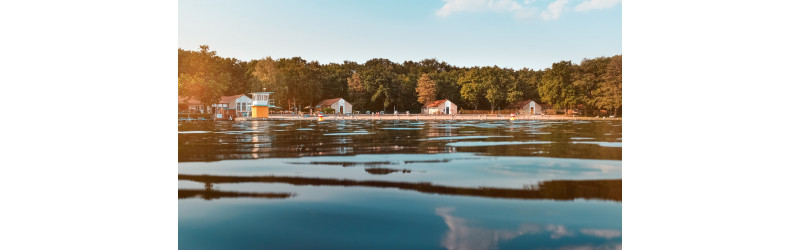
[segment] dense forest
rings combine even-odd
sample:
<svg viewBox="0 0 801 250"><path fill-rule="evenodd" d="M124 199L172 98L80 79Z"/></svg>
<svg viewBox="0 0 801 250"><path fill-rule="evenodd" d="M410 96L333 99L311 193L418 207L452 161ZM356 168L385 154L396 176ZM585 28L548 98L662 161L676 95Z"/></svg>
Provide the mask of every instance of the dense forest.
<svg viewBox="0 0 801 250"><path fill-rule="evenodd" d="M220 57L203 44L198 51L178 49L178 94L199 100L204 105L209 106L217 101L221 96L241 94L266 90L272 92L277 106L298 111L315 104L324 99L342 97L352 103L354 111L418 111L427 101L448 99L460 106L460 110L498 110L513 102L530 99L538 103L550 104L555 109L583 109L584 114L591 114L598 110L608 110L610 115L617 115L622 106L622 55L581 60L580 64L564 61L553 63L552 67L542 70L523 68L518 70L496 67L458 67L433 59L398 63L382 58L371 59L362 64L350 61L339 63L320 64L316 61L307 61L299 57L274 59L269 57L263 59L247 61Z"/></svg>

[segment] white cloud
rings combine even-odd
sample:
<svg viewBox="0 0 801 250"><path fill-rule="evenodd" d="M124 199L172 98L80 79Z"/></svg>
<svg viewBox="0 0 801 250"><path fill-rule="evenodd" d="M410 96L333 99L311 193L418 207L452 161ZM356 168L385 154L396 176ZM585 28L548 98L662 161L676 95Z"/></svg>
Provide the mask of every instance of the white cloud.
<svg viewBox="0 0 801 250"><path fill-rule="evenodd" d="M623 0L589 0L583 2L576 6L575 10L578 11L584 11L596 9L603 9L610 8L616 5L622 1Z"/></svg>
<svg viewBox="0 0 801 250"><path fill-rule="evenodd" d="M445 0L446 3L435 13L441 17L446 17L457 12L480 12L489 11L507 13L511 13L518 18L527 18L535 16L537 9L532 6L528 6L535 1L526 0L522 4L514 0Z"/></svg>
<svg viewBox="0 0 801 250"><path fill-rule="evenodd" d="M542 12L542 18L545 20L552 20L556 19L560 16L562 11L567 3L567 0L557 0L548 5L548 6L546 10Z"/></svg>
<svg viewBox="0 0 801 250"><path fill-rule="evenodd" d="M535 6L536 0L444 0L445 4L441 8L436 11L436 15L444 18L459 12L487 12L508 13L512 14L515 18L524 19L539 17L545 20L554 20L559 18L564 11L567 5L569 0L556 0L551 2L542 10ZM577 12L592 9L610 8L623 0L586 0L576 7ZM543 5L548 2L539 4Z"/></svg>

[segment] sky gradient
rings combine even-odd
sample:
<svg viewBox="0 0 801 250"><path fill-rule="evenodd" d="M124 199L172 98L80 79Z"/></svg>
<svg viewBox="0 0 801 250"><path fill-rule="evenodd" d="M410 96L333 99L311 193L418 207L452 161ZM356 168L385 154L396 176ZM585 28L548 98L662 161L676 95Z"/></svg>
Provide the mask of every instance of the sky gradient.
<svg viewBox="0 0 801 250"><path fill-rule="evenodd" d="M427 58L434 58L458 66L489 66L496 65L500 67L542 69L550 67L552 63L569 59L578 64L582 59L622 54L622 9L620 0L459 0L317 1L313 0L295 1L178 1L178 48L196 50L203 43L223 57L232 57L242 60L260 59L265 57L284 58L299 56L309 61L318 61L323 64L347 60L362 63L373 58L386 58L399 63L408 60L418 61Z"/></svg>

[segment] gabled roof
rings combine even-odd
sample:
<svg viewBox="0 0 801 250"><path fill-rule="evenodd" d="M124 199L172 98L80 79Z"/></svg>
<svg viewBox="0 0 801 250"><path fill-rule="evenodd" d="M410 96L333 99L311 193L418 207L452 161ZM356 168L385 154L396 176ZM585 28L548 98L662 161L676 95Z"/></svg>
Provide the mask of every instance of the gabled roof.
<svg viewBox="0 0 801 250"><path fill-rule="evenodd" d="M334 104L342 98L335 98L331 99L328 99L324 100L317 104L317 106L329 106Z"/></svg>
<svg viewBox="0 0 801 250"><path fill-rule="evenodd" d="M445 99L442 99L444 100L438 100L429 102L424 105L424 107L430 108L431 107L436 107L449 100Z"/></svg>
<svg viewBox="0 0 801 250"><path fill-rule="evenodd" d="M507 109L519 109L527 105L533 101L531 100L522 100L524 101L520 101L510 104L508 107L507 105Z"/></svg>
<svg viewBox="0 0 801 250"><path fill-rule="evenodd" d="M243 94L238 94L240 95L228 96L222 96L219 102L217 103L226 104L224 103L229 103L234 100L238 99L240 97L245 95Z"/></svg>

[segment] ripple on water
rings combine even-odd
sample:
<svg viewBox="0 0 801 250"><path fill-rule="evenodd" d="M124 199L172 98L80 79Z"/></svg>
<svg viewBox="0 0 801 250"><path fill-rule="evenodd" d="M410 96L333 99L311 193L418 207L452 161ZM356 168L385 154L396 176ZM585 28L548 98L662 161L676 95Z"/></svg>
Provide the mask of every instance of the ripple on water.
<svg viewBox="0 0 801 250"><path fill-rule="evenodd" d="M373 134L368 132L364 131L366 132L353 132L335 133L327 133L323 135L325 136L339 136L356 135L366 135Z"/></svg>
<svg viewBox="0 0 801 250"><path fill-rule="evenodd" d="M610 142L590 141L574 141L573 144L595 144L604 147L622 147L622 142Z"/></svg>
<svg viewBox="0 0 801 250"><path fill-rule="evenodd" d="M497 142L475 141L469 141L465 142L454 142L446 144L447 146L458 147L467 147L488 146L512 145L535 144L550 144L550 141L507 141Z"/></svg>
<svg viewBox="0 0 801 250"><path fill-rule="evenodd" d="M458 140L473 139L477 139L496 138L503 137L510 138L514 136L449 136L447 137L435 137L425 139L427 140Z"/></svg>

